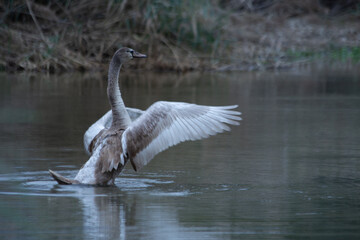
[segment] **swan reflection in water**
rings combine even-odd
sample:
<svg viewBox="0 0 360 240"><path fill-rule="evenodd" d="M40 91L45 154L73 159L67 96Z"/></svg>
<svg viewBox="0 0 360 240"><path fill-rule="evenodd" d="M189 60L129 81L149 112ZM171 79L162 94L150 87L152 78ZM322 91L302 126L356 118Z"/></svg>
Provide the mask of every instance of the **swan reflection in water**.
<svg viewBox="0 0 360 240"><path fill-rule="evenodd" d="M82 222L83 226L82 233L85 239L125 239L130 236L135 237L145 237L148 239L193 239L196 235L200 238L206 237L210 233L201 232L186 226L180 222L181 217L179 215L181 209L175 207L171 204L160 204L164 198L173 199L186 197L188 193L177 192L176 194L167 192L167 189L163 192L149 192L146 187L146 192L140 190L135 192L123 191L118 186L100 187L95 187L83 185L62 186L56 185L51 192L58 193L65 191L71 192L71 195L79 199L80 208L82 209ZM135 187L134 181L140 185L144 182L137 182L139 179L129 179ZM119 180L118 185L122 185Z"/></svg>
<svg viewBox="0 0 360 240"><path fill-rule="evenodd" d="M79 194L83 210L83 234L86 236L85 239L101 238L112 239L125 239L125 230L126 217L130 217L132 209L135 210L130 204L136 204L135 202L127 204L126 205L124 200L128 197L116 187L111 187L110 191L105 191L104 192L104 188L94 187L81 187L79 186L77 190ZM129 214L125 213L129 210Z"/></svg>

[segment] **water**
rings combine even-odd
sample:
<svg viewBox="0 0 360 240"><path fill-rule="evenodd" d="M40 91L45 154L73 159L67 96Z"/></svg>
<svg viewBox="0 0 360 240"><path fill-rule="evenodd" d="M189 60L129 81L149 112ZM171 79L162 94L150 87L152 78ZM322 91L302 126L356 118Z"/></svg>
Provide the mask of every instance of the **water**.
<svg viewBox="0 0 360 240"><path fill-rule="evenodd" d="M106 82L104 77L97 74L49 76L23 74L15 75L0 74L0 239L308 239L360 239L360 73L357 69L335 70L302 69L292 72L238 73L194 73L185 75L140 73L128 73L122 76L121 86L124 100L128 106L145 109L152 103L158 100L183 101L209 105L221 105L238 104L244 119L240 126L232 127L232 131L201 141L183 143L156 156L152 162L136 174L129 165L116 181L116 187L62 186L54 183L46 170L53 169L68 177L74 177L77 171L87 159L82 146L82 134L92 123L109 109L106 94Z"/></svg>

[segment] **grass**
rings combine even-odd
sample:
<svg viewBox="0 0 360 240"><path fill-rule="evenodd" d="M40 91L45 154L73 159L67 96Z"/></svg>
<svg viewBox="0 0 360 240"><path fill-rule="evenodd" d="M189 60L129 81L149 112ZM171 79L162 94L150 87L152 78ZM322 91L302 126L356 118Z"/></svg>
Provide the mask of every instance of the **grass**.
<svg viewBox="0 0 360 240"><path fill-rule="evenodd" d="M320 51L292 51L288 52L288 57L294 61L303 60L308 60L312 61L323 60L337 61L347 63L354 63L356 64L360 62L360 46L352 47L338 47L332 46L327 49Z"/></svg>
<svg viewBox="0 0 360 240"><path fill-rule="evenodd" d="M327 58L343 61L350 58L352 62L358 62L359 54L360 6L358 0L338 1L330 1L296 0L203 0L192 1L170 0L111 0L107 1L93 0L62 1L58 0L6 0L0 2L0 69L11 71L23 70L32 71L59 72L76 70L85 71L97 69L106 69L109 61L116 49L122 46L129 46L150 56L146 61L139 61L130 66L150 69L183 71L208 69L223 70L246 70L281 67L301 58L320 60Z"/></svg>

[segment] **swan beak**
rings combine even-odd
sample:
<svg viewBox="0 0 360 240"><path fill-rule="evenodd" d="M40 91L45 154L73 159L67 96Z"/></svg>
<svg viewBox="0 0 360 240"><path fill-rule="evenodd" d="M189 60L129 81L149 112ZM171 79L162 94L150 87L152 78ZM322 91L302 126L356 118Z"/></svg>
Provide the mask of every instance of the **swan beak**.
<svg viewBox="0 0 360 240"><path fill-rule="evenodd" d="M148 57L144 54L142 54L138 52L134 51L132 54L134 59L135 58L146 58Z"/></svg>

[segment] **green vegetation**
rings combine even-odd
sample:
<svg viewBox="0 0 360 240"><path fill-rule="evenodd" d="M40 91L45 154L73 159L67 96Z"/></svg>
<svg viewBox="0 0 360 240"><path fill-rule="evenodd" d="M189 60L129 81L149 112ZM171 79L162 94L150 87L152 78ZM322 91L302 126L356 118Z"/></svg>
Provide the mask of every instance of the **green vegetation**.
<svg viewBox="0 0 360 240"><path fill-rule="evenodd" d="M326 49L319 51L291 51L287 54L291 60L309 60L313 61L320 60L325 60L325 59L333 61L338 61L350 63L355 63L355 64L360 62L360 47L335 47L333 46Z"/></svg>
<svg viewBox="0 0 360 240"><path fill-rule="evenodd" d="M141 68L184 71L198 69L233 70L247 70L287 66L299 59L334 60L359 62L360 27L358 23L360 18L358 0L339 1L287 0L201 0L194 1L168 0L112 0L108 1L92 0L67 1L63 0L27 0L23 1L5 0L0 3L0 68L7 71L28 70L51 72L58 72L70 70L83 70L106 69L109 60L116 49L122 46L128 46L143 52L151 56L145 61L132 62L132 67L142 64Z"/></svg>

